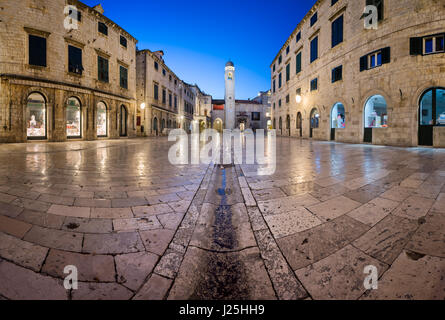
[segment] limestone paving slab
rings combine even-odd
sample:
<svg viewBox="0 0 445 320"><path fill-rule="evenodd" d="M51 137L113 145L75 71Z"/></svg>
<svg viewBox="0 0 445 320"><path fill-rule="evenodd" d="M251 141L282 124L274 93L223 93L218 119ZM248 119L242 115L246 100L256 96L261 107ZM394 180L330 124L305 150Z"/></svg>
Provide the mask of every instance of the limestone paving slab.
<svg viewBox="0 0 445 320"><path fill-rule="evenodd" d="M136 232L121 232L123 233L99 234L85 234L84 239L82 252L86 253L99 254L118 254L136 252L144 251L144 247L138 233Z"/></svg>
<svg viewBox="0 0 445 320"><path fill-rule="evenodd" d="M29 268L37 272L39 272L45 259L49 249L29 242L24 241L12 236L8 235L4 233L0 232L0 257L7 259L17 264L26 268Z"/></svg>
<svg viewBox="0 0 445 320"><path fill-rule="evenodd" d="M151 253L145 252L141 252L137 253L133 253L118 255L115 258L117 275L118 282L130 289L134 291L140 288L146 279L149 274L151 273L159 258L157 255Z"/></svg>
<svg viewBox="0 0 445 320"><path fill-rule="evenodd" d="M349 216L357 220L366 225L373 226L383 219L395 209L399 204L398 202L390 200L383 198L376 198L365 204L355 209L347 214Z"/></svg>
<svg viewBox="0 0 445 320"><path fill-rule="evenodd" d="M390 300L445 300L445 279L444 275L445 265L445 258L417 255L410 255L403 251L389 269L378 282L378 289L366 292L362 299L379 300L385 299Z"/></svg>
<svg viewBox="0 0 445 320"><path fill-rule="evenodd" d="M415 221L403 218L397 216L389 215L371 229L361 237L352 243L353 245L367 254L387 264L391 264L399 255L419 226L416 220Z"/></svg>
<svg viewBox="0 0 445 320"><path fill-rule="evenodd" d="M60 205L54 204L49 208L48 213L56 215L71 217L74 217L89 218L91 209L86 207L80 207L70 206Z"/></svg>
<svg viewBox="0 0 445 320"><path fill-rule="evenodd" d="M265 219L271 231L275 238L281 238L297 233L310 229L322 224L322 221L304 207L301 207L296 210L282 214L265 216L264 220Z"/></svg>
<svg viewBox="0 0 445 320"><path fill-rule="evenodd" d="M328 200L319 204L314 205L307 208L320 219L324 221L330 221L355 209L361 205L361 203L355 201L343 196L338 196L338 197Z"/></svg>
<svg viewBox="0 0 445 320"><path fill-rule="evenodd" d="M396 208L393 212L393 214L402 217L410 219L416 219L416 220L425 216L434 204L434 200L432 199L416 196L411 196L404 200L402 204Z"/></svg>
<svg viewBox="0 0 445 320"><path fill-rule="evenodd" d="M1 259L0 260L0 294L8 299L19 300L68 300L68 293L64 288L62 280L58 280L51 277L40 274Z"/></svg>
<svg viewBox="0 0 445 320"><path fill-rule="evenodd" d="M442 213L433 211L425 217L425 223L422 224L414 235L411 239L406 247L406 249L416 252L433 256L445 258L445 213Z"/></svg>
<svg viewBox="0 0 445 320"><path fill-rule="evenodd" d="M46 247L51 248L69 251L78 252L82 251L83 234L59 230L43 228L35 225L28 231L23 240L33 243Z"/></svg>
<svg viewBox="0 0 445 320"><path fill-rule="evenodd" d="M384 273L389 266L365 254L359 250L351 246L347 246L342 249L318 262L305 268L300 269L296 271L296 275L308 291L312 298L325 300L340 299L357 299L367 290L364 286L364 281L366 276L364 273L365 267L371 265L376 267L379 274Z"/></svg>
<svg viewBox="0 0 445 320"><path fill-rule="evenodd" d="M257 201L265 201L273 199L282 198L288 196L279 188L272 188L268 189L252 190L252 193L256 200Z"/></svg>
<svg viewBox="0 0 445 320"><path fill-rule="evenodd" d="M152 274L150 278L144 285L139 292L135 295L134 300L152 300L157 301L165 299L168 291L173 281L170 279L165 278L156 274Z"/></svg>
<svg viewBox="0 0 445 320"><path fill-rule="evenodd" d="M86 218L66 217L63 223L62 230L79 232L82 233L91 233L95 234L102 233L112 233L113 229L112 219L94 219Z"/></svg>
<svg viewBox="0 0 445 320"><path fill-rule="evenodd" d="M154 253L158 255L163 255L168 246L172 239L176 231L165 229L159 229L157 230L141 231L139 232L145 247L147 251Z"/></svg>
<svg viewBox="0 0 445 320"><path fill-rule="evenodd" d="M0 215L0 232L3 232L14 236L18 238L23 238L24 235L29 231L32 226L31 224L23 222L19 220Z"/></svg>
<svg viewBox="0 0 445 320"><path fill-rule="evenodd" d="M65 266L73 265L77 268L79 281L100 282L115 282L115 274L114 261L112 255L99 255L83 254L52 249L51 249L41 271L52 276L64 279L66 275L64 271Z"/></svg>
<svg viewBox="0 0 445 320"><path fill-rule="evenodd" d="M156 216L149 216L151 217L137 218L121 219L117 219L113 220L113 227L114 231L119 232L125 231L140 230L152 230L159 229L163 227L159 221Z"/></svg>
<svg viewBox="0 0 445 320"><path fill-rule="evenodd" d="M329 222L303 232L286 237L277 240L277 243L293 270L296 270L318 261L326 257L349 244L358 238L371 228L347 216L343 216Z"/></svg>
<svg viewBox="0 0 445 320"><path fill-rule="evenodd" d="M293 196L265 201L258 202L258 206L263 215L271 215L289 212L296 210L302 206L307 207L319 203L319 201L312 196L308 194Z"/></svg>
<svg viewBox="0 0 445 320"><path fill-rule="evenodd" d="M72 291L72 300L128 300L133 296L133 292L121 285L116 283L98 283L78 282L78 289Z"/></svg>

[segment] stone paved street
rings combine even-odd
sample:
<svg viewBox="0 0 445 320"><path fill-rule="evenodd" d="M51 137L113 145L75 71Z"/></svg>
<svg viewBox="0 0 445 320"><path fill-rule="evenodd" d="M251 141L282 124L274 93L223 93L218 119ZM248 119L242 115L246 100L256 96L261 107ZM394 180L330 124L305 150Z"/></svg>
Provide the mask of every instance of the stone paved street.
<svg viewBox="0 0 445 320"><path fill-rule="evenodd" d="M200 166L172 166L167 159L170 143L164 138L84 142L7 144L0 145L0 299L323 299L445 299L445 149L409 148L355 145L285 138L277 138L277 170L273 176L258 176L256 165ZM72 264L78 268L79 290L64 290L64 267ZM366 290L364 268L370 265L377 267L379 280L377 290Z"/></svg>

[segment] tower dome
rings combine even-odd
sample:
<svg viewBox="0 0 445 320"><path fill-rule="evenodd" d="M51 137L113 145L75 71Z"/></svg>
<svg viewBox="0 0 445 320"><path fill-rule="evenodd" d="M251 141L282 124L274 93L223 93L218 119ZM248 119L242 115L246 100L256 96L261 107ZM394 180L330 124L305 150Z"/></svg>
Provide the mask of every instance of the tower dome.
<svg viewBox="0 0 445 320"><path fill-rule="evenodd" d="M231 61L230 61L226 63L226 67L230 67L228 66L233 67L234 67L234 63Z"/></svg>

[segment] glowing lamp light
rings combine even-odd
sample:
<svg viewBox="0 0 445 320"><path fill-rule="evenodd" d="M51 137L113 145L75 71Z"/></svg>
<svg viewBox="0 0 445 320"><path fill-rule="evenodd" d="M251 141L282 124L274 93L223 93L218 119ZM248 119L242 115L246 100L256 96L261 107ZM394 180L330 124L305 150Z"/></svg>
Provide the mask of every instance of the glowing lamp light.
<svg viewBox="0 0 445 320"><path fill-rule="evenodd" d="M143 110L146 108L146 104L145 103L141 103L140 107L142 111Z"/></svg>
<svg viewBox="0 0 445 320"><path fill-rule="evenodd" d="M301 103L302 99L301 95L297 95L296 97L296 101L297 103Z"/></svg>

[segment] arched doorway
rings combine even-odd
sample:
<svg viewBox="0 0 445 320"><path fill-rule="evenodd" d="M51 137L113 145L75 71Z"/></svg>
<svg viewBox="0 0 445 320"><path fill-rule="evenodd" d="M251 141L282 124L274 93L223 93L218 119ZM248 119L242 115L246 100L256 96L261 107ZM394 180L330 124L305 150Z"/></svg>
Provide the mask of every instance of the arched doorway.
<svg viewBox="0 0 445 320"><path fill-rule="evenodd" d="M279 125L280 135L282 135L282 119L280 116L279 121Z"/></svg>
<svg viewBox="0 0 445 320"><path fill-rule="evenodd" d="M310 138L313 138L313 129L315 129L319 128L320 115L317 108L313 108L310 115Z"/></svg>
<svg viewBox="0 0 445 320"><path fill-rule="evenodd" d="M290 117L291 116L287 115L286 122L286 128L288 131L288 135L291 136L291 130L290 121Z"/></svg>
<svg viewBox="0 0 445 320"><path fill-rule="evenodd" d="M297 115L296 125L297 129L299 132L299 136L302 137L302 116L301 112L298 112Z"/></svg>
<svg viewBox="0 0 445 320"><path fill-rule="evenodd" d="M68 99L66 110L66 128L67 138L82 138L82 122L81 105L79 99L72 97Z"/></svg>
<svg viewBox="0 0 445 320"><path fill-rule="evenodd" d="M108 135L108 122L107 107L105 103L103 102L99 102L97 106L96 121L96 129L97 137L107 137Z"/></svg>
<svg viewBox="0 0 445 320"><path fill-rule="evenodd" d="M222 120L218 119L217 119L214 121L213 128L214 129L221 133L223 131L223 127Z"/></svg>
<svg viewBox="0 0 445 320"><path fill-rule="evenodd" d="M273 129L276 130L276 120L274 117L273 122Z"/></svg>
<svg viewBox="0 0 445 320"><path fill-rule="evenodd" d="M384 97L380 95L374 95L368 99L365 105L364 112L364 143L372 143L373 138L373 128L386 128L388 120L387 105L386 101Z"/></svg>
<svg viewBox="0 0 445 320"><path fill-rule="evenodd" d="M128 113L127 108L123 105L121 105L120 110L120 136L123 137L127 136L127 131Z"/></svg>
<svg viewBox="0 0 445 320"><path fill-rule="evenodd" d="M336 130L339 129L344 129L345 127L345 109L343 104L338 102L333 105L331 112L331 138L330 136L331 141L335 141L336 139Z"/></svg>
<svg viewBox="0 0 445 320"><path fill-rule="evenodd" d="M158 120L156 116L153 120L153 131L156 136L158 135Z"/></svg>
<svg viewBox="0 0 445 320"><path fill-rule="evenodd" d="M38 140L47 138L46 101L43 95L39 93L35 92L30 94L27 99L26 116L27 135L27 139L32 140Z"/></svg>
<svg viewBox="0 0 445 320"><path fill-rule="evenodd" d="M162 119L161 124L161 135L164 133L165 125L166 124L165 119Z"/></svg>
<svg viewBox="0 0 445 320"><path fill-rule="evenodd" d="M434 144L433 138L435 126L445 126L445 88L430 88L421 95L419 106L419 117L418 140L418 145L429 146L433 146Z"/></svg>
<svg viewBox="0 0 445 320"><path fill-rule="evenodd" d="M172 123L171 118L169 121L168 119L167 125L168 129L170 129L172 125Z"/></svg>

